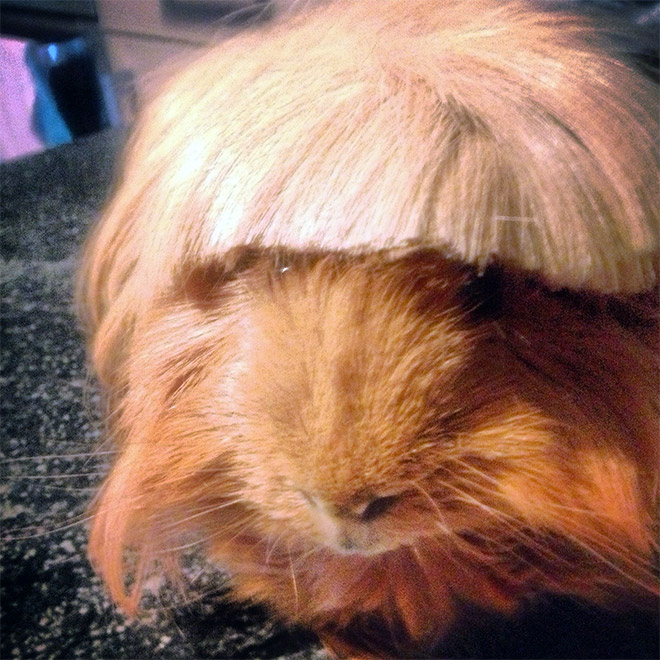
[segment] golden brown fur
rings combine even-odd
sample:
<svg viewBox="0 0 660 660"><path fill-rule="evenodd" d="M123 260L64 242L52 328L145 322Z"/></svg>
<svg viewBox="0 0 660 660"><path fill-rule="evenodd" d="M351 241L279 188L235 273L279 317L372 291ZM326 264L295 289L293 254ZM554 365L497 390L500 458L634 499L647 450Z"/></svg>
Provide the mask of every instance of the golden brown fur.
<svg viewBox="0 0 660 660"><path fill-rule="evenodd" d="M656 595L654 516L658 485L657 209L654 88L643 76L607 53L613 28L521 2L390 0L334 3L267 34L248 35L212 51L179 75L147 110L132 142L120 187L88 246L80 278L81 315L89 330L91 362L108 391L112 414L108 427L120 453L95 504L90 554L115 599L130 611L138 605L143 579L155 566L174 567L180 546L194 541L231 573L236 597L267 603L278 616L310 626L338 653L419 655L435 645L455 619L461 600L506 613L539 592L571 593L598 603L651 602Z"/></svg>

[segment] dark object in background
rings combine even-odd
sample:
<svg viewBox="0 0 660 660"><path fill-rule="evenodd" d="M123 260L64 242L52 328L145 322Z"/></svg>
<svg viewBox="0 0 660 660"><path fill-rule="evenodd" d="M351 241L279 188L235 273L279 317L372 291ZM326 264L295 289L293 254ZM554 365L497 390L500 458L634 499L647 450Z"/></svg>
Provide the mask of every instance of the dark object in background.
<svg viewBox="0 0 660 660"><path fill-rule="evenodd" d="M56 145L78 137L90 134L111 126L110 113L106 108L113 100L104 98L103 91L100 85L94 50L85 38L78 37L65 42L42 44L31 42L26 49L26 59L36 84L36 98L33 113L33 121L36 131L47 145Z"/></svg>
<svg viewBox="0 0 660 660"><path fill-rule="evenodd" d="M113 86L110 64L105 51L104 38L99 29L96 0L2 0L2 22L0 29L2 36L25 43L24 67L28 68L34 90L34 107L31 118L34 131L44 147L55 146L121 123ZM21 113L19 123L26 125L30 120L30 107L22 110L13 107L12 112ZM4 71L10 86L17 75L10 66Z"/></svg>

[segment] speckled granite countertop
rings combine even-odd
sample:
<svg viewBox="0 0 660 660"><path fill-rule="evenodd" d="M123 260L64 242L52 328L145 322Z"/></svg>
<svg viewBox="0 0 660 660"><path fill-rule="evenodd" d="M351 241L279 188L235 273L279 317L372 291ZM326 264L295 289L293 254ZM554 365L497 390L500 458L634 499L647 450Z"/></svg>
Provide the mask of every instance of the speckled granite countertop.
<svg viewBox="0 0 660 660"><path fill-rule="evenodd" d="M0 500L2 516L1 658L124 659L177 658L282 658L312 660L327 658L312 636L279 628L259 608L239 608L222 601L223 585L221 572L194 562L186 570L190 585L183 597L163 590L145 603L145 613L139 621L129 622L115 611L86 560L86 508L107 467L107 453L92 453L99 446L98 395L85 373L82 339L77 332L71 304L72 275L82 238L99 210L110 186L113 161L122 136L108 132L0 167L2 191L2 258L0 270L2 310L1 369L2 455L0 459ZM652 614L607 615L566 601L550 600L515 622L487 621L480 615L472 618L466 630L451 639L444 654L464 658L658 658L658 621Z"/></svg>

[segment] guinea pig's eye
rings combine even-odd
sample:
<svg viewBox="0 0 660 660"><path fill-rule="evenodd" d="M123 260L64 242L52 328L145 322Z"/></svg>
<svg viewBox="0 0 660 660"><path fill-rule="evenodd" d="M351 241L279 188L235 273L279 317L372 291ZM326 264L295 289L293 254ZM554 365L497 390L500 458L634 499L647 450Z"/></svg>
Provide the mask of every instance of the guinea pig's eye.
<svg viewBox="0 0 660 660"><path fill-rule="evenodd" d="M471 319L476 322L497 318L501 310L503 299L503 276L501 268L496 265L490 265L482 273L474 273L462 287L459 292L461 303Z"/></svg>

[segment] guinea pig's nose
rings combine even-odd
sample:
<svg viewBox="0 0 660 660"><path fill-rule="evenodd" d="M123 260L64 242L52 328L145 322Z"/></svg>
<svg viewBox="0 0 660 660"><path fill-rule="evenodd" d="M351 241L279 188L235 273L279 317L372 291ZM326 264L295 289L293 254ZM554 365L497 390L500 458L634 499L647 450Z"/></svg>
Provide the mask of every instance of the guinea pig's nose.
<svg viewBox="0 0 660 660"><path fill-rule="evenodd" d="M400 497L396 495L382 496L374 497L355 506L349 508L347 512L350 516L358 519L363 522L369 522L379 518L386 514L396 503Z"/></svg>
<svg viewBox="0 0 660 660"><path fill-rule="evenodd" d="M298 491L312 508L322 510L334 517L339 518L348 518L365 522L370 522L383 516L396 504L399 499L398 495L379 496L370 498L348 506L336 506L328 503L322 498L315 496L304 490Z"/></svg>

